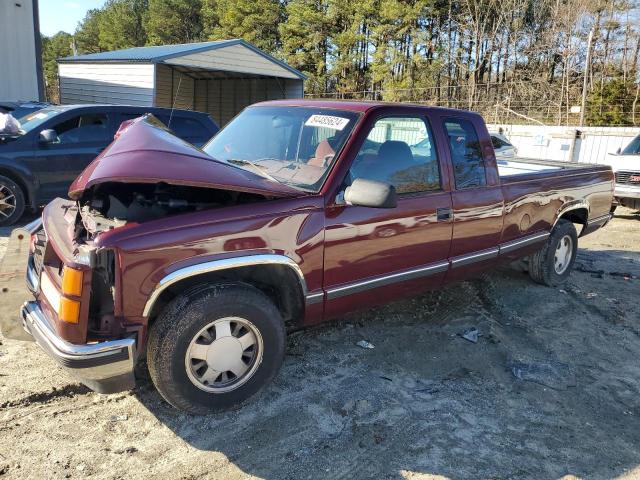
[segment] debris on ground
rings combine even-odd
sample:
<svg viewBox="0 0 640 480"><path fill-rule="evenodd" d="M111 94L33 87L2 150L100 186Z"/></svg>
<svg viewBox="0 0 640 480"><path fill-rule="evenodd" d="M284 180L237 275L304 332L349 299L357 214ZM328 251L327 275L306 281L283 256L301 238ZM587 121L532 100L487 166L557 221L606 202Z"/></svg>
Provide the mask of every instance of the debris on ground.
<svg viewBox="0 0 640 480"><path fill-rule="evenodd" d="M575 374L572 369L568 364L556 361L544 362L534 362L512 361L507 364L507 366L518 380L536 383L556 390L564 390L570 387L576 386Z"/></svg>
<svg viewBox="0 0 640 480"><path fill-rule="evenodd" d="M125 415L113 415L110 417L110 421L112 422L116 422L127 421L128 419L128 415L124 414Z"/></svg>
<svg viewBox="0 0 640 480"><path fill-rule="evenodd" d="M594 292L590 292L586 294L586 298L589 299L595 298L599 295L598 294Z"/></svg>
<svg viewBox="0 0 640 480"><path fill-rule="evenodd" d="M635 275L629 273L621 272L614 272L616 271L608 273L610 276L621 277L625 279L623 280L631 280L639 278Z"/></svg>
<svg viewBox="0 0 640 480"><path fill-rule="evenodd" d="M473 343L477 343L479 338L483 334L476 327L472 327L468 329L467 329L461 333L461 337Z"/></svg>
<svg viewBox="0 0 640 480"><path fill-rule="evenodd" d="M584 273L589 273L594 278L604 278L604 275L605 271L600 269L596 269L588 268L581 264L576 264L575 269Z"/></svg>
<svg viewBox="0 0 640 480"><path fill-rule="evenodd" d="M545 287L506 267L477 280L449 285L443 290L351 315L338 322L296 331L287 337L287 355L274 383L238 410L204 416L182 414L166 403L155 389L143 364L136 388L128 394L98 395L81 385L32 342L0 340L0 480L38 478L111 480L115 478L207 478L218 480L320 478L329 480L348 478L420 479L440 477L463 480L479 478L560 478L571 475L597 479L632 478L639 466L640 424L640 370L637 359L640 346L638 280L624 280L624 275L640 277L640 221L621 206L623 216L616 216L605 228L581 238L578 263L607 272L626 272L597 279L580 272L572 273L567 283L555 288ZM474 346L458 340L469 327L477 327L484 335ZM0 227L0 255L11 229ZM375 344L375 349L352 348L362 339ZM587 292L598 292L598 298L586 299ZM86 468L81 472L75 468L81 462Z"/></svg>
<svg viewBox="0 0 640 480"><path fill-rule="evenodd" d="M371 343L367 341L363 340L361 340L357 342L356 345L364 349L372 349L376 347Z"/></svg>

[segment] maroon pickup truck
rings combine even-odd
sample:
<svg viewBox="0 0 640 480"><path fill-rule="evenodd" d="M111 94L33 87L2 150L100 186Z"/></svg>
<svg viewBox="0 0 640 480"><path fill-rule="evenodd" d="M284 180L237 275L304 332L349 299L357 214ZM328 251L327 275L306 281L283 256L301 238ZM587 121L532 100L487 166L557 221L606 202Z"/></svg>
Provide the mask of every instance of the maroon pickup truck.
<svg viewBox="0 0 640 480"><path fill-rule="evenodd" d="M245 401L273 379L283 360L287 327L312 324L474 276L497 265L524 258L534 281L552 286L566 280L575 259L578 238L605 225L610 218L614 179L610 167L525 160L497 162L486 126L478 114L447 109L393 104L294 100L260 103L246 109L200 150L171 135L149 115L134 122L76 179L69 192L70 200L56 199L45 208L41 220L14 232L8 252L25 252L27 285L34 299L23 304L20 316L3 315L2 324L7 336L23 327L46 351L93 390L106 393L133 388L135 363L146 356L152 380L164 398L174 406L194 413L225 409Z"/></svg>

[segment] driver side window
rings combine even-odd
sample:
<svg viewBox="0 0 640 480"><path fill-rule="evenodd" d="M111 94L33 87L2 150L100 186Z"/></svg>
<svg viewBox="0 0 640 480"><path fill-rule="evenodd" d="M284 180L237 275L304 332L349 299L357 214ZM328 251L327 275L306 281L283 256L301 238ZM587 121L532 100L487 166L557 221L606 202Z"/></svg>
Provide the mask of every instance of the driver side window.
<svg viewBox="0 0 640 480"><path fill-rule="evenodd" d="M350 170L350 181L360 178L384 182L393 185L398 193L415 193L440 190L440 172L431 132L424 120L418 117L386 117L378 120L370 131L361 148Z"/></svg>
<svg viewBox="0 0 640 480"><path fill-rule="evenodd" d="M60 144L66 144L104 141L109 139L108 122L106 114L86 114L71 118L52 127L57 133Z"/></svg>

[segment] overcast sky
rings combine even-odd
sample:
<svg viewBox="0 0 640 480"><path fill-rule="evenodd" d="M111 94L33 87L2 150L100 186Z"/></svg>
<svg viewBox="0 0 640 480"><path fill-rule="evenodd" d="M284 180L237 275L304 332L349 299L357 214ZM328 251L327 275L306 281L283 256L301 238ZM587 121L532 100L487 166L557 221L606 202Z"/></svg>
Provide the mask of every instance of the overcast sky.
<svg viewBox="0 0 640 480"><path fill-rule="evenodd" d="M39 10L40 30L43 35L47 36L51 36L60 31L64 31L70 33L74 32L78 23L82 20L89 9L101 7L105 2L105 0L39 0Z"/></svg>

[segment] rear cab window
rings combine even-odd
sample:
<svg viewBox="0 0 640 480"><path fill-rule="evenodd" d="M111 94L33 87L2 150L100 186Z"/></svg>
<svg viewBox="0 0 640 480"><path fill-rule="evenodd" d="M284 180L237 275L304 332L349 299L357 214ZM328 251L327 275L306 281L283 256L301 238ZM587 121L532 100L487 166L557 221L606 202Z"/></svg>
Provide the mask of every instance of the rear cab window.
<svg viewBox="0 0 640 480"><path fill-rule="evenodd" d="M347 180L347 184L358 178L379 181L393 185L399 194L412 194L440 190L440 175L438 162L430 130L426 122L420 117L398 117L393 116L380 118L376 121L362 145L351 167Z"/></svg>
<svg viewBox="0 0 640 480"><path fill-rule="evenodd" d="M455 183L458 190L484 186L487 184L485 164L478 135L472 123L468 120L460 118L449 118L444 121L444 125L448 140L448 147L450 152L452 165L454 171Z"/></svg>

